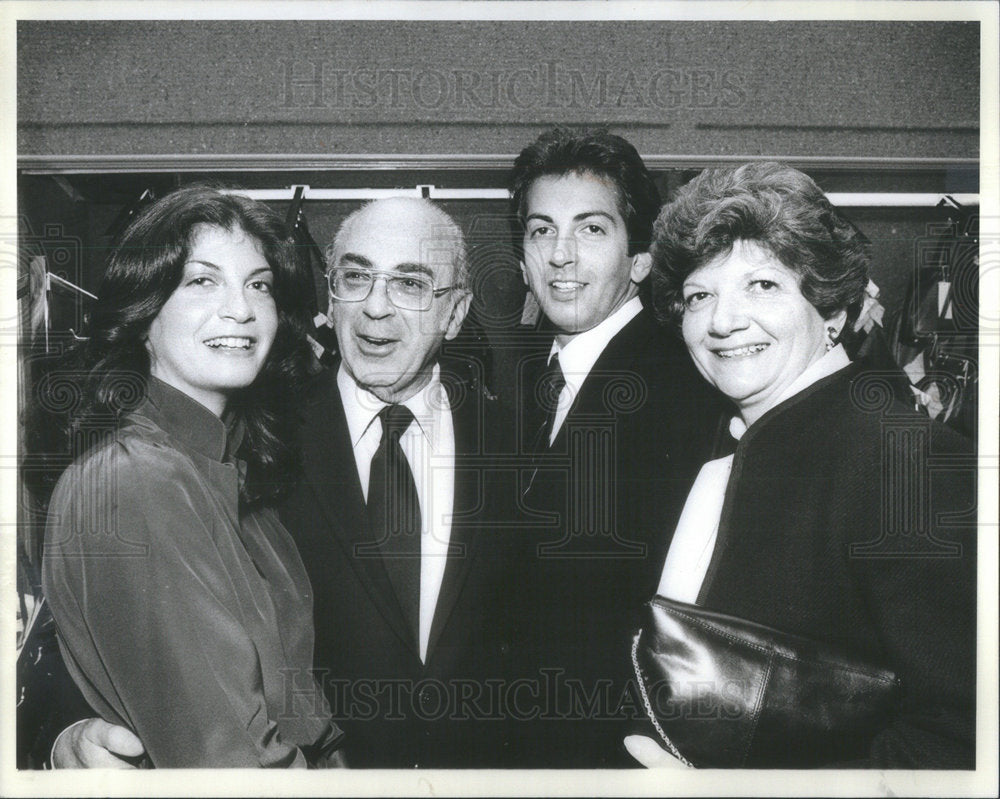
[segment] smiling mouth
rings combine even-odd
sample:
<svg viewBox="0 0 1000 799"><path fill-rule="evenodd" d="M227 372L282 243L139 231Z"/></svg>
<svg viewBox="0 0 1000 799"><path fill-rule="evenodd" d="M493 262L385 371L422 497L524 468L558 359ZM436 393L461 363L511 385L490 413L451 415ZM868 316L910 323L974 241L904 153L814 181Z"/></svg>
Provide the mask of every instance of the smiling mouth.
<svg viewBox="0 0 1000 799"><path fill-rule="evenodd" d="M213 349L226 350L249 350L255 345L255 339L250 337L236 336L225 336L223 337L217 337L206 340L203 343Z"/></svg>
<svg viewBox="0 0 1000 799"><path fill-rule="evenodd" d="M361 334L357 334L357 338L362 342L372 347L385 347L390 345L396 343L397 339L377 337Z"/></svg>
<svg viewBox="0 0 1000 799"><path fill-rule="evenodd" d="M579 281L567 280L553 280L549 282L550 288L557 292L568 293L584 288L587 284Z"/></svg>
<svg viewBox="0 0 1000 799"><path fill-rule="evenodd" d="M758 343L736 348L721 350L714 350L712 353L718 357L726 359L744 357L754 355L763 351L770 345L767 343Z"/></svg>

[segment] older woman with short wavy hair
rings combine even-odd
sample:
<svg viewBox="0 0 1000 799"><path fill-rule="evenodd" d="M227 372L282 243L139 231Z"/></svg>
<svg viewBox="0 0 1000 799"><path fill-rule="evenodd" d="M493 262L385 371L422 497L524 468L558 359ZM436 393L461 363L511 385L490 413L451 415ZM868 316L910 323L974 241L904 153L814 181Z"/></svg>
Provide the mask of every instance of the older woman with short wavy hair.
<svg viewBox="0 0 1000 799"><path fill-rule="evenodd" d="M841 342L859 311L870 265L864 236L831 205L813 180L795 169L776 163L751 163L738 168L706 171L682 188L656 221L652 251L655 303L662 317L678 325L699 372L733 404L730 428L736 451L705 464L692 489L668 551L658 591L661 600L760 625L872 663L898 679L901 699L875 729L826 730L821 752L781 728L714 763L732 766L862 766L888 768L972 768L974 763L975 609L975 519L961 516L974 507L974 466L966 440L893 400L884 375L850 361ZM692 731L687 727L673 727L680 739ZM933 473L935 461L954 467Z"/></svg>

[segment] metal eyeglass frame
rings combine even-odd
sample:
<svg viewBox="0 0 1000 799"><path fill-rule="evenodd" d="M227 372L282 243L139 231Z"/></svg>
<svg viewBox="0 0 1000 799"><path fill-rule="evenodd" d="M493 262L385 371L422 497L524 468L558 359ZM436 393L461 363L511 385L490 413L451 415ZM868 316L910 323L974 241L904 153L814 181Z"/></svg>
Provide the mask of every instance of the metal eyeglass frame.
<svg viewBox="0 0 1000 799"><path fill-rule="evenodd" d="M334 267L326 271L326 280L331 297L338 302L363 302L368 299L375 285L376 280L382 277L386 282L386 297L393 306L401 310L426 311L432 307L434 299L446 293L460 287L455 284L444 287L435 287L432 281L424 275L403 273L391 270L374 270L361 267ZM429 285L431 292L425 307L412 307L400 306L393 298L388 289L389 280L400 278L412 279ZM364 273L370 277L368 292L362 297L350 299L337 296L334 289L334 275L338 270Z"/></svg>

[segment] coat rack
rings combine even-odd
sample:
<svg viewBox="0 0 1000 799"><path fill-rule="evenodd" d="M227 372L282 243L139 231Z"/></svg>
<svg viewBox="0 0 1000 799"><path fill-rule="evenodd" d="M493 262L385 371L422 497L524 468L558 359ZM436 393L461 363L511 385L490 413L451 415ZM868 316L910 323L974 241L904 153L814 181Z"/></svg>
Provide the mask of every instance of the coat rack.
<svg viewBox="0 0 1000 799"><path fill-rule="evenodd" d="M415 197L436 200L509 200L510 196L506 189L496 188L440 188L430 184L419 184L412 188L351 188L347 189L313 188L307 185L293 185L287 188L275 189L233 189L225 191L262 201L291 201L295 200L338 201L364 201L395 197ZM868 192L844 193L833 192L826 195L834 206L849 208L872 207L933 207L943 204L957 204L963 206L979 206L979 195L974 193L949 194L945 193L910 193L892 192L888 193Z"/></svg>
<svg viewBox="0 0 1000 799"><path fill-rule="evenodd" d="M50 327L49 304L49 293L56 287L78 293L92 300L98 299L96 295L82 288L52 272L46 270L44 287L45 291L43 311L44 317L45 345L45 351L49 353L49 331ZM69 332L76 341L85 340L70 327Z"/></svg>

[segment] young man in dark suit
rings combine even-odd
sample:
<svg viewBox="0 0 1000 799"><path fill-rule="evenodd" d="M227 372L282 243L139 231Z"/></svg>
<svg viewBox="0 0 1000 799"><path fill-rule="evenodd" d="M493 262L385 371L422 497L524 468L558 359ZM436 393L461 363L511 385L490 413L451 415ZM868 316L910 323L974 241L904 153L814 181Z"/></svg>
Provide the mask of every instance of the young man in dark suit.
<svg viewBox="0 0 1000 799"><path fill-rule="evenodd" d="M523 674L539 678L548 702L531 735L523 737L524 761L539 765L589 767L634 765L621 749L621 724L628 714L628 642L639 606L654 594L669 540L691 481L707 457L718 409L677 336L659 327L641 296L650 267L649 242L661 201L653 179L632 144L607 132L554 129L541 136L518 155L510 182L522 273L549 326L550 334L527 348L519 364L519 432L523 451L533 453L534 465L523 478L523 501L528 523L513 566L526 576L514 652Z"/></svg>

